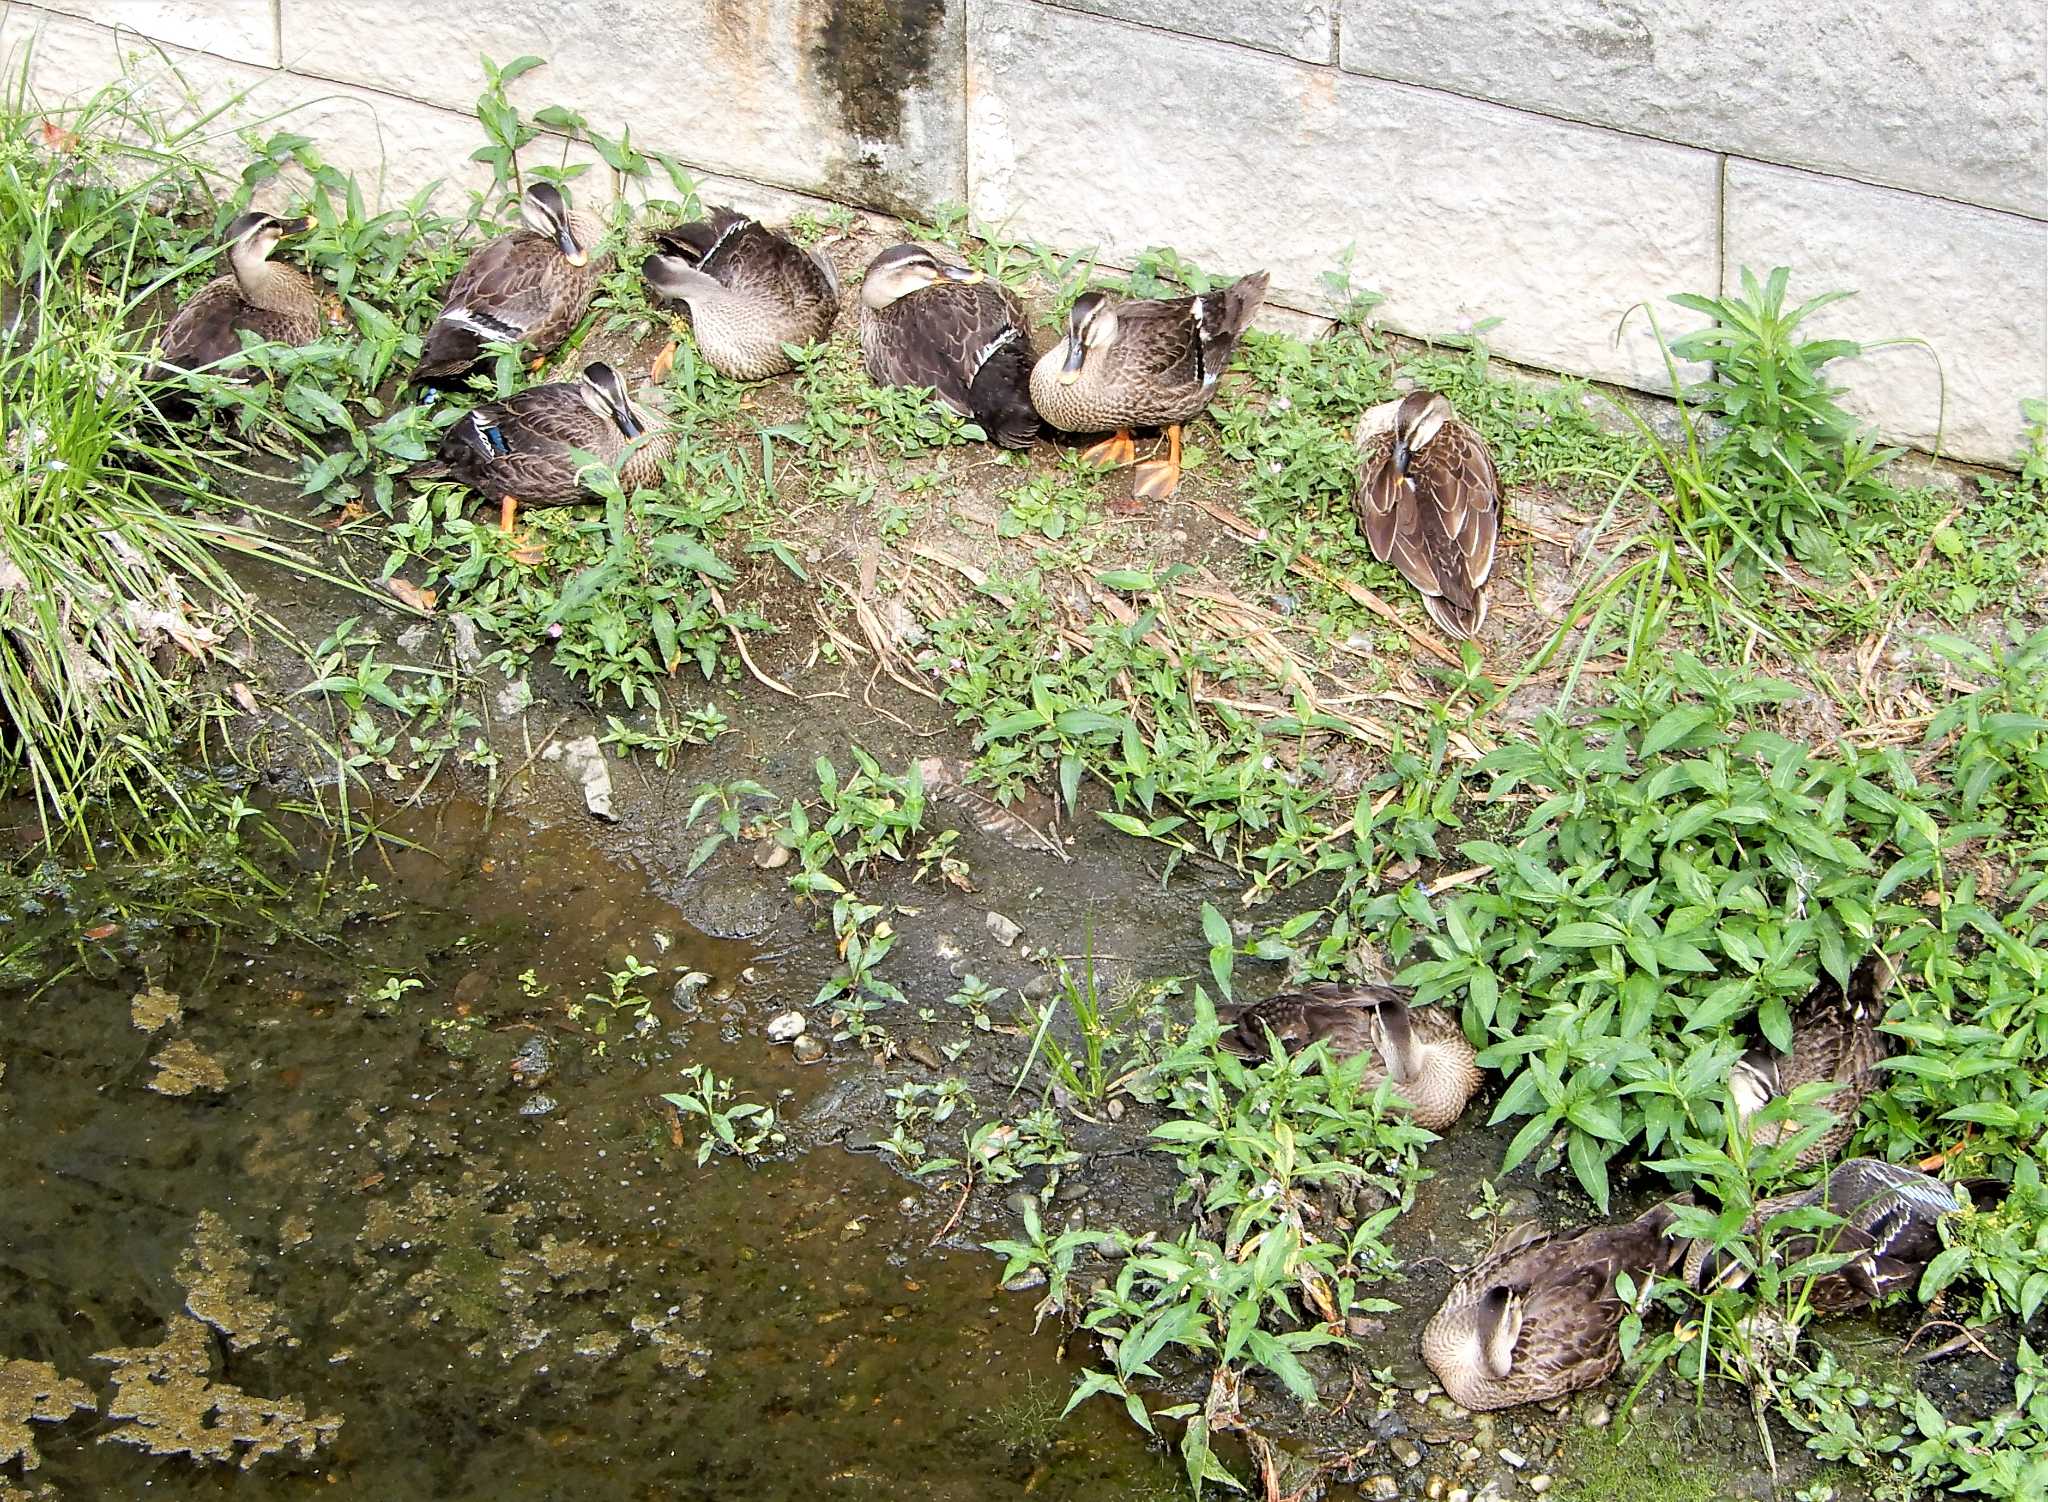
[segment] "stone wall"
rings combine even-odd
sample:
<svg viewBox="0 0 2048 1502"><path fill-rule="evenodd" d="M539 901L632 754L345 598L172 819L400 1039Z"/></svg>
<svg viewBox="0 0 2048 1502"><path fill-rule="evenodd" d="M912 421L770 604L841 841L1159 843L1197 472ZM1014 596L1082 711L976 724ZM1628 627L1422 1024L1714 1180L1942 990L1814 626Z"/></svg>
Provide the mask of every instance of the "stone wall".
<svg viewBox="0 0 2048 1502"><path fill-rule="evenodd" d="M0 53L35 45L32 80L47 105L129 71L189 117L244 93L206 132L231 156L235 125L303 131L394 201L439 178L454 195L489 181L473 163L479 54L548 59L511 87L523 109L561 102L704 174L707 194L757 212L786 212L798 197L904 212L966 202L981 226L1122 266L1147 247L1169 245L1213 271L1271 270L1276 306L1328 313L1327 273L1349 247L1354 283L1383 293L1386 325L1425 338L1494 318L1491 347L1519 362L1658 390L1666 373L1636 304L1652 303L1667 331L1690 324L1667 294L1735 287L1741 266L1793 265L1797 295L1845 286L1861 294L1813 319L1814 333L1924 339L1869 354L1848 371L1854 403L1894 439L1932 448L1946 376L1945 453L2005 464L2020 443L2019 399L2048 389L2048 6L1947 0L1890 8L1858 0L1553 0L1507 8L1480 0L174 0L42 0L0 13Z"/></svg>

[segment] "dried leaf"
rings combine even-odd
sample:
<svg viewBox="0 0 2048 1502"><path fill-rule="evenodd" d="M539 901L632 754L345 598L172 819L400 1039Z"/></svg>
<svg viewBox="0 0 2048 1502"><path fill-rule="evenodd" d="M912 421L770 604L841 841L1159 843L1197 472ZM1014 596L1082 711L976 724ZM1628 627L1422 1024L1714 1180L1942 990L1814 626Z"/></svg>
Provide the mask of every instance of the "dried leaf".
<svg viewBox="0 0 2048 1502"><path fill-rule="evenodd" d="M81 140L76 133L47 119L40 121L40 133L43 146L50 151L67 154L76 151Z"/></svg>
<svg viewBox="0 0 2048 1502"><path fill-rule="evenodd" d="M438 597L434 590L415 585L399 576L384 580L387 591L402 603L425 614L433 614Z"/></svg>
<svg viewBox="0 0 2048 1502"><path fill-rule="evenodd" d="M258 702L251 686L245 682L237 681L230 685L229 692L236 704L245 712L252 715L260 714Z"/></svg>

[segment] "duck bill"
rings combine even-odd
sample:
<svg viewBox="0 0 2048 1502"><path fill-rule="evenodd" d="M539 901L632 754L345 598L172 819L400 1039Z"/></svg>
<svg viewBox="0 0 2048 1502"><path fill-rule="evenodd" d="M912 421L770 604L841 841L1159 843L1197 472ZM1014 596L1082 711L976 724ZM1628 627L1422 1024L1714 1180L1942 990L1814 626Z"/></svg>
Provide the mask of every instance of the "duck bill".
<svg viewBox="0 0 2048 1502"><path fill-rule="evenodd" d="M940 277L965 285L971 285L981 282L985 279L985 274L978 269L946 265L940 265Z"/></svg>
<svg viewBox="0 0 2048 1502"><path fill-rule="evenodd" d="M646 431L630 403L615 397L612 402L612 410L615 423L628 440L636 440Z"/></svg>
<svg viewBox="0 0 2048 1502"><path fill-rule="evenodd" d="M309 217L300 217L295 219L283 220L278 220L277 224L280 234L287 237L299 235L304 233L311 227L311 221Z"/></svg>
<svg viewBox="0 0 2048 1502"><path fill-rule="evenodd" d="M1392 447L1392 460L1396 473L1404 478L1408 475L1412 454L1410 447L1404 438L1396 437Z"/></svg>
<svg viewBox="0 0 2048 1502"><path fill-rule="evenodd" d="M571 267L581 268L588 263L588 252L577 243L568 225L561 224L556 227L555 239L557 246L564 258Z"/></svg>
<svg viewBox="0 0 2048 1502"><path fill-rule="evenodd" d="M1079 379L1086 356L1086 346L1080 339L1070 336L1067 341L1067 353L1058 377L1059 385L1072 385Z"/></svg>

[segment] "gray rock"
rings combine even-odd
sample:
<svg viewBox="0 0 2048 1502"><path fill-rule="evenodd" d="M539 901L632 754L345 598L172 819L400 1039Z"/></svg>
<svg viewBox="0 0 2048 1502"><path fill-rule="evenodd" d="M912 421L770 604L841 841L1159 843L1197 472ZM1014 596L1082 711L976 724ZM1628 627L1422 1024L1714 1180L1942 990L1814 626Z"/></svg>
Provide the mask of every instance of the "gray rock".
<svg viewBox="0 0 2048 1502"><path fill-rule="evenodd" d="M558 1109L558 1103L553 1097L544 1093L535 1093L524 1098L518 1108L518 1114L525 1118L541 1118L552 1114Z"/></svg>
<svg viewBox="0 0 2048 1502"><path fill-rule="evenodd" d="M1014 945L1022 932L1022 927L1002 913L991 911L986 916L986 927L998 943L1006 947Z"/></svg>
<svg viewBox="0 0 2048 1502"><path fill-rule="evenodd" d="M765 1035L771 1043L779 1044L792 1042L806 1031L807 1020L801 1011L789 1010L771 1017L765 1027Z"/></svg>
<svg viewBox="0 0 2048 1502"><path fill-rule="evenodd" d="M1993 0L1946 0L1934 13L1832 0L1797 7L1716 5L1710 0L1663 0L1651 6L1605 0L1555 0L1541 7L1500 7L1485 0L1343 0L1341 60L1345 69L1416 83L1766 161L1810 168L2048 218L2048 117L2041 105L2042 64L2048 53L2048 9L1995 4Z"/></svg>
<svg viewBox="0 0 2048 1502"><path fill-rule="evenodd" d="M798 1063L806 1065L819 1063L825 1059L827 1052L825 1044L815 1036L807 1033L798 1035L792 1042L793 1053Z"/></svg>
<svg viewBox="0 0 2048 1502"><path fill-rule="evenodd" d="M1390 1442L1389 1449L1399 1463L1405 1468L1411 1469L1420 1464L1423 1457L1420 1447L1407 1438L1395 1438Z"/></svg>
<svg viewBox="0 0 2048 1502"><path fill-rule="evenodd" d="M542 754L543 760L560 762L566 774L581 791L586 807L591 814L607 821L617 821L612 805L613 791L607 762L595 736L587 734L572 740L553 742Z"/></svg>

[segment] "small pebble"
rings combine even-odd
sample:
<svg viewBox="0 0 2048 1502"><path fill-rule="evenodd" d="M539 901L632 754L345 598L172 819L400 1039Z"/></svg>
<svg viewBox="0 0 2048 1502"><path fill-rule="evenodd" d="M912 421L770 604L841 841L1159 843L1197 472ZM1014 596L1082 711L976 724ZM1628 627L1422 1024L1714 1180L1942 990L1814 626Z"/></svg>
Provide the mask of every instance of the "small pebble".
<svg viewBox="0 0 2048 1502"><path fill-rule="evenodd" d="M1377 1502L1392 1502L1399 1497L1399 1487L1392 1475L1382 1474L1370 1478L1365 1484L1368 1490L1363 1494Z"/></svg>
<svg viewBox="0 0 2048 1502"><path fill-rule="evenodd" d="M1522 1452L1502 1446L1497 1453L1499 1459L1512 1468L1520 1470L1527 1465L1527 1458Z"/></svg>
<svg viewBox="0 0 2048 1502"><path fill-rule="evenodd" d="M1590 1428L1605 1428L1612 1420L1612 1410L1605 1400L1595 1399L1587 1409L1584 1421Z"/></svg>
<svg viewBox="0 0 2048 1502"><path fill-rule="evenodd" d="M1111 1121L1120 1121L1125 1114L1126 1108L1124 1102L1119 1098L1113 1098L1106 1105L1106 1113Z"/></svg>
<svg viewBox="0 0 2048 1502"><path fill-rule="evenodd" d="M541 1118L553 1113L557 1108L557 1101L552 1097L543 1093L536 1093L524 1099L518 1109L518 1115L528 1118Z"/></svg>
<svg viewBox="0 0 2048 1502"><path fill-rule="evenodd" d="M1057 988L1057 981L1050 972L1041 972L1025 986L1022 993L1025 999L1031 1001L1042 1000L1052 995Z"/></svg>
<svg viewBox="0 0 2048 1502"><path fill-rule="evenodd" d="M941 932L934 937L933 954L938 960L948 962L959 959L962 954L956 936L950 932Z"/></svg>
<svg viewBox="0 0 2048 1502"><path fill-rule="evenodd" d="M805 1033L808 1021L801 1012L792 1009L778 1014L770 1019L766 1025L765 1032L769 1042L779 1044L792 1042Z"/></svg>
<svg viewBox="0 0 2048 1502"><path fill-rule="evenodd" d="M1471 1494L1468 1488L1461 1487L1455 1487L1449 1493L1444 1502L1471 1502Z"/></svg>
<svg viewBox="0 0 2048 1502"><path fill-rule="evenodd" d="M764 870L776 870L787 864L793 855L788 847L774 842L763 842L757 849L754 857L757 867Z"/></svg>
<svg viewBox="0 0 2048 1502"><path fill-rule="evenodd" d="M826 1056L825 1044L813 1035L806 1033L798 1036L793 1040L792 1047L795 1058L801 1064L814 1064L823 1060Z"/></svg>
<svg viewBox="0 0 2048 1502"><path fill-rule="evenodd" d="M1539 1495L1546 1493L1551 1487L1553 1483L1552 1477L1547 1473L1539 1473L1529 1478L1527 1485L1531 1491Z"/></svg>
<svg viewBox="0 0 2048 1502"><path fill-rule="evenodd" d="M986 927L997 942L1007 948L1015 944L1022 932L1021 926L1000 912L989 912L986 917Z"/></svg>
<svg viewBox="0 0 2048 1502"><path fill-rule="evenodd" d="M1422 1458L1422 1452L1416 1444L1405 1438L1396 1438L1391 1441L1389 1448L1394 1456L1404 1468L1412 1468L1418 1465Z"/></svg>

